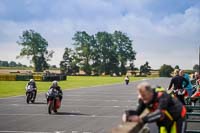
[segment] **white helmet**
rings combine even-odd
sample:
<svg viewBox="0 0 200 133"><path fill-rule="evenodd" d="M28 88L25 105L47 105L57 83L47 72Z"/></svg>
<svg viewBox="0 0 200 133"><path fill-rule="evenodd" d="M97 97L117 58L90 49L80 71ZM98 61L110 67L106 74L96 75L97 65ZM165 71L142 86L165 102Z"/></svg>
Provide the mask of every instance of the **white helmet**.
<svg viewBox="0 0 200 133"><path fill-rule="evenodd" d="M34 79L30 79L30 82L34 82Z"/></svg>
<svg viewBox="0 0 200 133"><path fill-rule="evenodd" d="M58 82L55 80L52 82L52 86L57 87L58 86Z"/></svg>

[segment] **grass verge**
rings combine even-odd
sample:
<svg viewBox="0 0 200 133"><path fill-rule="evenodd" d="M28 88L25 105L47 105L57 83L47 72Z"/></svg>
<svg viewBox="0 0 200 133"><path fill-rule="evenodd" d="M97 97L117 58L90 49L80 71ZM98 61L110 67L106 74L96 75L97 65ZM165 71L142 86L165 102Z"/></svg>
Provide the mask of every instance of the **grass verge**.
<svg viewBox="0 0 200 133"><path fill-rule="evenodd" d="M74 89L84 87L88 87L100 85L106 85L110 84L123 83L124 81L124 77L118 77L100 76L95 77L93 76L68 76L66 81L61 81L60 80L59 85L63 90L70 89ZM4 97L14 96L23 95L25 94L25 87L27 83L27 81L0 81L0 96L1 98ZM51 84L51 82L36 82L38 88L38 92L46 92ZM130 82L143 79L145 77L130 77Z"/></svg>

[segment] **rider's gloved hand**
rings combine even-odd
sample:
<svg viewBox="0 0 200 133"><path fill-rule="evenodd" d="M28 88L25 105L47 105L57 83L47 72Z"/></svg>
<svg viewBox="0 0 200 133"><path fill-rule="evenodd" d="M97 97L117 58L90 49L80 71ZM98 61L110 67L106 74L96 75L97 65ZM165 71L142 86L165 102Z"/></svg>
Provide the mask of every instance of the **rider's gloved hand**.
<svg viewBox="0 0 200 133"><path fill-rule="evenodd" d="M123 122L127 122L128 121L127 118L127 114L125 112L122 116L122 120Z"/></svg>
<svg viewBox="0 0 200 133"><path fill-rule="evenodd" d="M122 121L125 122L130 122L129 117L136 115L137 115L137 112L133 110L129 110L125 111L125 112L122 116Z"/></svg>

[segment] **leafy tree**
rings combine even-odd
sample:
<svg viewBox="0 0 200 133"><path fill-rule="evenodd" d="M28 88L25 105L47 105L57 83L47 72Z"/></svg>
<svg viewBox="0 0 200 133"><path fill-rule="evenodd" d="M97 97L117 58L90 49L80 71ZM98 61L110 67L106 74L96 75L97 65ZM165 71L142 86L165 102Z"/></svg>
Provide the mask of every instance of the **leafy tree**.
<svg viewBox="0 0 200 133"><path fill-rule="evenodd" d="M133 71L135 70L135 66L134 63L130 63L130 70Z"/></svg>
<svg viewBox="0 0 200 133"><path fill-rule="evenodd" d="M136 77L136 72L135 71L139 70L139 69L135 67L134 63L132 63L134 62L130 63L129 67L126 69L131 71L131 75L135 75Z"/></svg>
<svg viewBox="0 0 200 133"><path fill-rule="evenodd" d="M120 31L115 31L113 35L113 41L115 46L116 44L117 49L117 53L118 59L120 63L120 72L124 75L125 75L127 71L125 65L126 67L127 61L132 62L134 59L135 61L135 56L136 54L132 47L132 42L127 35L123 33Z"/></svg>
<svg viewBox="0 0 200 133"><path fill-rule="evenodd" d="M90 35L84 31L80 32L76 32L73 38L74 42L73 44L75 47L76 58L76 62L84 72L88 75L90 75L93 71L93 74L98 75L102 74L103 73L107 75L109 74L112 75L115 73L117 75L126 74L128 64L126 63L132 63L135 59L135 52L133 49L132 45L132 41L123 33L119 31L115 31L113 34L106 32L99 32L94 35ZM64 62L62 61L61 65L63 66Z"/></svg>
<svg viewBox="0 0 200 133"><path fill-rule="evenodd" d="M27 65L22 65L22 67L27 67Z"/></svg>
<svg viewBox="0 0 200 133"><path fill-rule="evenodd" d="M193 70L197 72L199 71L199 66L200 65L196 64L193 66Z"/></svg>
<svg viewBox="0 0 200 133"><path fill-rule="evenodd" d="M9 67L9 65L8 61L1 61L1 66L5 67Z"/></svg>
<svg viewBox="0 0 200 133"><path fill-rule="evenodd" d="M74 41L76 41L72 44L76 47L75 48L80 60L81 69L88 75L92 74L91 73L91 69L92 70L90 62L91 62L92 54L92 44L91 44L93 40L92 36L91 36L84 31L80 32L76 32L73 38Z"/></svg>
<svg viewBox="0 0 200 133"><path fill-rule="evenodd" d="M102 59L101 61L102 57L102 53L101 46L100 46L98 42L97 44L97 39L93 36L91 37L93 38L92 41L93 39L92 44L92 58L91 56L92 60L92 70L95 76L96 75L100 75L102 72Z"/></svg>
<svg viewBox="0 0 200 133"><path fill-rule="evenodd" d="M18 67L22 67L23 65L20 63L17 64Z"/></svg>
<svg viewBox="0 0 200 133"><path fill-rule="evenodd" d="M56 65L52 65L51 68L56 69L58 67Z"/></svg>
<svg viewBox="0 0 200 133"><path fill-rule="evenodd" d="M60 63L60 68L62 73L67 73L65 74L71 75L71 74L79 72L79 67L77 65L77 59L76 54L73 50L69 48L65 48L65 51L63 55L63 59Z"/></svg>
<svg viewBox="0 0 200 133"><path fill-rule="evenodd" d="M144 63L146 64L140 66L140 75L142 75L142 74L146 75L150 74L151 68L149 65L149 62Z"/></svg>
<svg viewBox="0 0 200 133"><path fill-rule="evenodd" d="M172 73L174 69L173 68L171 65L167 65L166 64L162 65L159 71L159 76L162 77L171 77L171 73Z"/></svg>
<svg viewBox="0 0 200 133"><path fill-rule="evenodd" d="M180 68L177 64L174 69L180 69Z"/></svg>
<svg viewBox="0 0 200 133"><path fill-rule="evenodd" d="M101 67L101 72L105 73L106 75L110 74L111 75L114 73L118 75L119 75L118 67L119 63L117 53L117 47L118 46L114 45L113 41L112 34L105 32L99 32L95 35L97 43L97 44L99 47L99 53L97 54L100 54L101 64L102 64Z"/></svg>
<svg viewBox="0 0 200 133"><path fill-rule="evenodd" d="M34 71L39 72L41 72L46 69L50 67L49 66L47 62L52 58L54 52L53 51L49 51L47 50L48 44L48 42L38 33L32 30L26 30L25 32L24 30L22 36L18 37L20 38L18 42L17 40L18 45L22 46L22 48L19 56L17 57L25 57L23 56L31 57L31 62L33 62L34 66Z"/></svg>
<svg viewBox="0 0 200 133"><path fill-rule="evenodd" d="M12 60L9 64L9 67L16 67L17 65L17 63L13 61Z"/></svg>

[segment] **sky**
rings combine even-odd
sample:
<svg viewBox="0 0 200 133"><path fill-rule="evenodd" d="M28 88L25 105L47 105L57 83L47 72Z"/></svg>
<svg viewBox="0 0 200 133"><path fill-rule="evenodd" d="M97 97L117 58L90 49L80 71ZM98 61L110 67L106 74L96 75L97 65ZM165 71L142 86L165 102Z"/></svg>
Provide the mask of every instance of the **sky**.
<svg viewBox="0 0 200 133"><path fill-rule="evenodd" d="M55 51L54 56L50 62L50 64L59 66L65 47L72 47L72 37L76 31L85 31L90 34L94 34L100 31L114 32L115 30L119 30L127 34L133 42L133 49L137 52L135 64L138 67L148 61L151 67L155 69L159 68L163 64L168 64L174 66L178 64L182 69L192 69L193 65L198 63L198 48L200 44L200 0L55 0L0 0L0 60L14 61L29 65L31 60L25 58L16 59L16 56L19 55L21 47L16 43L24 30L32 29L35 31L40 33L49 43L48 49Z"/></svg>

